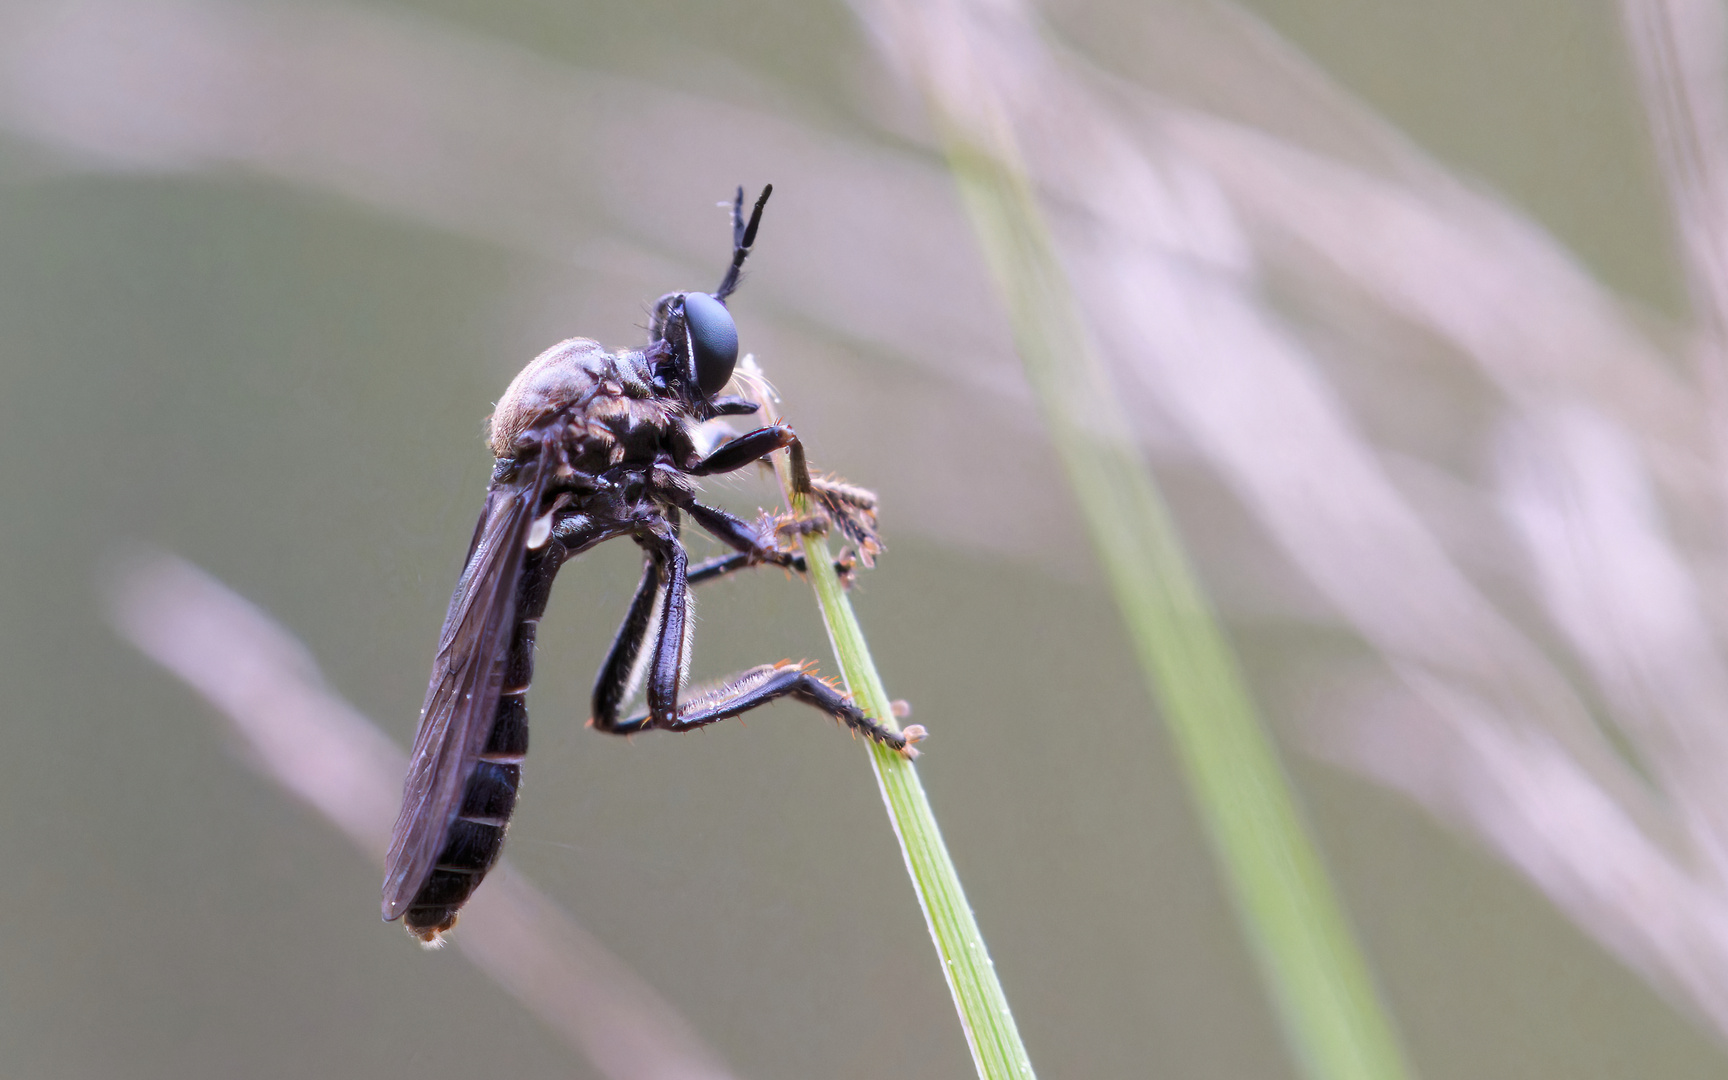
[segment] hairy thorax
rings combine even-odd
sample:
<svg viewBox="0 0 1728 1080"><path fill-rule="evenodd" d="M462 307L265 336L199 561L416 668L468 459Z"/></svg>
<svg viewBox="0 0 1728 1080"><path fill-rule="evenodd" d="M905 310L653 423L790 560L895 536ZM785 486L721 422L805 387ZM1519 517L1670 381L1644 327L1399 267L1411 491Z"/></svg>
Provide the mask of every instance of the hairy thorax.
<svg viewBox="0 0 1728 1080"><path fill-rule="evenodd" d="M647 464L659 457L687 422L684 406L676 400L653 394L650 366L642 352L607 353L596 341L573 337L545 351L516 376L497 405L489 426L488 443L496 457L509 458L516 455L520 438L550 420L565 424L563 443L570 467L596 473L629 460Z"/></svg>

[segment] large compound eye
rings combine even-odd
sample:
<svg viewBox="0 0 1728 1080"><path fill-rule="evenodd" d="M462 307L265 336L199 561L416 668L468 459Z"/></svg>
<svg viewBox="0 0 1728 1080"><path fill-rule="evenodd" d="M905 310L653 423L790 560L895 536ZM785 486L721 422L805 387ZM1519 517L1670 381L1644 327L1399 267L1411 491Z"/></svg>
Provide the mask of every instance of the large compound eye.
<svg viewBox="0 0 1728 1080"><path fill-rule="evenodd" d="M720 391L730 379L738 357L738 336L733 318L723 303L707 293L693 292L684 295L684 314L693 377L704 394L711 397Z"/></svg>

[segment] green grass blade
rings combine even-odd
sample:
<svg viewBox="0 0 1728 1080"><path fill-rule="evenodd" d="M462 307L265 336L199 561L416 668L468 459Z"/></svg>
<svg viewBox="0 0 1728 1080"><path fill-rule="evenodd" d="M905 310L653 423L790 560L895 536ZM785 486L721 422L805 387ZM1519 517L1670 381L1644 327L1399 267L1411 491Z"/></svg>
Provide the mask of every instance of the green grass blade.
<svg viewBox="0 0 1728 1080"><path fill-rule="evenodd" d="M1289 1043L1304 1075L1314 1080L1398 1080L1411 1074L1264 726L1257 715L1225 636L1195 578L1169 515L1143 463L1096 355L1013 147L981 146L950 125L944 137L951 168L1011 318L1016 345L1127 626L1153 696L1160 704L1198 810Z"/></svg>
<svg viewBox="0 0 1728 1080"><path fill-rule="evenodd" d="M979 1076L988 1080L1030 1080L1035 1075L988 951L912 761L894 751L866 739L873 769L948 982ZM803 550L827 630L849 692L869 716L897 730L889 698L850 602L835 570L826 539L820 535L802 536ZM794 510L805 513L809 508L792 495L787 453L774 454L776 472Z"/></svg>

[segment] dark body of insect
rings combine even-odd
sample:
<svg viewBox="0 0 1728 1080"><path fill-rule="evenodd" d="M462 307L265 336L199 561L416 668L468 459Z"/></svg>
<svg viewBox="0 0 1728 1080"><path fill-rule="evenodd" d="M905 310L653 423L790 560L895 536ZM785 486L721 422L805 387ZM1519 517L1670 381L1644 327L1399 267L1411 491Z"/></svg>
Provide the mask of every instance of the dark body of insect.
<svg viewBox="0 0 1728 1080"><path fill-rule="evenodd" d="M691 648L689 587L745 567L767 563L802 570L802 558L783 547L774 528L757 526L696 501L694 477L735 471L797 441L784 423L760 427L702 453L694 429L712 417L755 413L755 403L722 394L739 355L736 328L724 302L736 286L771 188L765 189L746 225L741 189L733 206L733 263L716 292L669 293L657 302L646 349L608 353L592 340L570 339L544 352L514 379L492 417L488 442L497 459L487 497L442 630L387 861L382 911L425 942L435 943L497 859L516 799L528 732L525 700L531 677L536 630L558 570L566 559L611 538L630 537L647 556L644 575L596 680L590 725L608 733L695 729L788 695L808 703L871 738L910 755L922 728L895 732L879 724L803 664L761 665L690 701L679 701ZM735 551L692 567L678 538L682 514ZM859 489L828 482L836 506L855 508L870 497ZM644 688L647 711L625 719L619 711ZM811 522L788 522L793 532Z"/></svg>

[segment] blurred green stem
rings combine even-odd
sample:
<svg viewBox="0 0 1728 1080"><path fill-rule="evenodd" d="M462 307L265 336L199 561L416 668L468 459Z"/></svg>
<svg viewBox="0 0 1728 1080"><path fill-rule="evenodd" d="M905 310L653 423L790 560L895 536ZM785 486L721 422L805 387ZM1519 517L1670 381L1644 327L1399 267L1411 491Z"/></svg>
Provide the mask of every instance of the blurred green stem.
<svg viewBox="0 0 1728 1080"><path fill-rule="evenodd" d="M873 768L948 982L979 1076L988 1080L1032 1080L1034 1073L986 946L911 759L873 741L866 741ZM830 638L849 692L871 717L898 731L891 703L822 535L802 536L803 551ZM774 455L776 471L791 507L800 514L810 511L804 497L794 495L787 452Z"/></svg>
<svg viewBox="0 0 1728 1080"><path fill-rule="evenodd" d="M1302 1072L1313 1080L1392 1080L1410 1075L1394 1032L1308 833L1273 745L1254 709L1227 641L1195 579L1167 511L1140 456L1098 361L1014 147L980 146L942 116L948 160L1011 319L1016 344L1155 698L1159 702L1236 907Z"/></svg>

